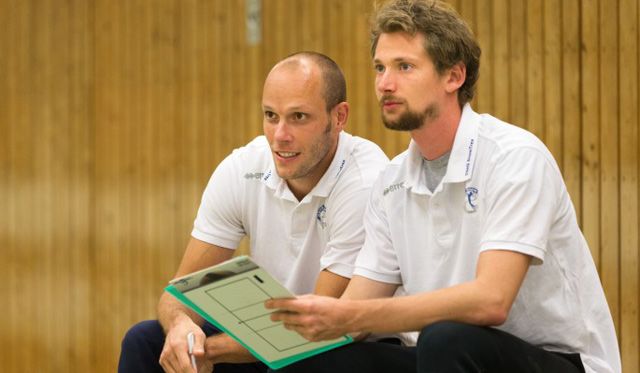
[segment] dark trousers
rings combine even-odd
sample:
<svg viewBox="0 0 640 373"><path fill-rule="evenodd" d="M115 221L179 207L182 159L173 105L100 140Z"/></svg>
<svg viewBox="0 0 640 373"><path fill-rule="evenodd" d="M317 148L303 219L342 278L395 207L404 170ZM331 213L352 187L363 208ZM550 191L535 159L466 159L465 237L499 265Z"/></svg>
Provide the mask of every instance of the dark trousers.
<svg viewBox="0 0 640 373"><path fill-rule="evenodd" d="M440 322L424 328L421 333L416 347L407 347L383 343L363 342L351 344L307 359L279 370L276 372L329 373L349 373L353 372L372 373L416 373L469 373L474 372L562 373L585 372L578 354L561 354L550 352L534 346L512 335L496 329L452 322Z"/></svg>
<svg viewBox="0 0 640 373"><path fill-rule="evenodd" d="M120 358L118 368L118 373L163 373L164 371L158 361L164 344L165 337L164 332L160 324L155 320L147 320L134 325L126 334L122 342ZM214 369L215 373L259 373L267 371L267 367L261 363L250 363L248 364L221 364L215 365ZM210 324L206 323L203 327L203 331L208 336L221 332Z"/></svg>

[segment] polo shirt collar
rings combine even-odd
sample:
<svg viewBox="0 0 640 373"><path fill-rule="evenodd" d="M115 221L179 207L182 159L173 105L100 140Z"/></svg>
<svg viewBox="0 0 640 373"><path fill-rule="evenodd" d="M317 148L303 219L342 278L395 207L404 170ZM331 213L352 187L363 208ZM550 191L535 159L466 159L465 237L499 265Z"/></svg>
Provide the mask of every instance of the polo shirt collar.
<svg viewBox="0 0 640 373"><path fill-rule="evenodd" d="M478 144L478 133L481 120L481 116L472 110L471 106L467 103L463 109L460 124L457 130L446 173L443 182L455 183L467 181L471 178L476 157Z"/></svg>
<svg viewBox="0 0 640 373"><path fill-rule="evenodd" d="M459 126L457 130L447 168L446 173L443 179L442 183L450 183L465 182L471 178L477 152L478 132L481 116L473 111L470 105L466 104L463 108ZM423 158L420 150L412 139L408 148L408 152L403 173L404 173L405 187L419 194L431 194L427 187L423 177Z"/></svg>
<svg viewBox="0 0 640 373"><path fill-rule="evenodd" d="M342 131L339 136L337 149L333 159L326 172L315 186L300 202L305 203L311 201L312 197L328 197L330 193L343 171L352 159L350 156L353 150L353 141L351 141L352 135ZM299 202L290 190L286 182L278 175L272 156L269 163L269 169L265 171L262 181L263 184L274 191L274 196L278 198Z"/></svg>

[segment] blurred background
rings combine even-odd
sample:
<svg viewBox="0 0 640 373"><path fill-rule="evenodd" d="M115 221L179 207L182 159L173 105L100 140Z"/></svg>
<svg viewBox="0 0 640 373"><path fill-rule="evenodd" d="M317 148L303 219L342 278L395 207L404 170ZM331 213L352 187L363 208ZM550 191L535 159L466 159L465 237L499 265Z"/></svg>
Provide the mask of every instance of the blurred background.
<svg viewBox="0 0 640 373"><path fill-rule="evenodd" d="M383 129L375 99L367 29L373 0L0 0L0 249L2 312L0 319L0 369L4 372L115 372L122 336L132 323L155 316L156 300L174 273L188 239L201 194L213 169L229 152L261 133L261 93L264 76L275 62L294 51L313 50L328 54L342 66L348 82L348 95L352 109L347 131L377 141L390 157L405 149L409 137ZM451 0L472 27L483 49L479 87L472 106L532 131L548 145L559 164L601 277L620 340L624 372L639 372L639 241L638 132L639 0Z"/></svg>

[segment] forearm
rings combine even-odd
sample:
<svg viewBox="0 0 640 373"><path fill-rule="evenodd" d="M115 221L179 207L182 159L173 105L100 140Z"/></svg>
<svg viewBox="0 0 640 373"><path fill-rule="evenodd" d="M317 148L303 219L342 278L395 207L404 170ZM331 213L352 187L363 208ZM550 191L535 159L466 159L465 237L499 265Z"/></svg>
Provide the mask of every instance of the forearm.
<svg viewBox="0 0 640 373"><path fill-rule="evenodd" d="M364 300L353 308L358 310L354 322L356 330L379 332L416 331L435 322L446 320L462 322L477 325L499 325L505 322L527 272L531 258L521 253L502 250L487 250L479 255L476 276L473 280L449 287L404 297Z"/></svg>
<svg viewBox="0 0 640 373"><path fill-rule="evenodd" d="M158 320L162 326L165 333L178 323L189 320L199 325L202 325L204 320L196 313L186 307L170 294L166 292L162 294L157 308Z"/></svg>
<svg viewBox="0 0 640 373"><path fill-rule="evenodd" d="M361 300L350 300L347 306L353 314L349 327L350 332L390 333L394 332L417 331L430 324L445 320L455 321L478 325L498 325L503 323L508 313L511 302L495 292L486 291L476 280L456 286L410 296Z"/></svg>

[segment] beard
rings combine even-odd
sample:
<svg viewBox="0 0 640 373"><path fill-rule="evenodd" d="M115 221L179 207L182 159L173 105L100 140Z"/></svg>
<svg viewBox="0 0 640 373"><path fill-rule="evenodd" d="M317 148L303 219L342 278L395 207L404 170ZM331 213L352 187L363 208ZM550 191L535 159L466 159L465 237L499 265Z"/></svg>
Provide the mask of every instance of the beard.
<svg viewBox="0 0 640 373"><path fill-rule="evenodd" d="M409 108L404 112L395 120L388 119L383 112L381 113L382 121L386 128L397 131L412 131L421 128L426 122L439 116L439 108L435 103L428 106L424 111L420 112L412 110ZM388 99L386 96L384 99Z"/></svg>

